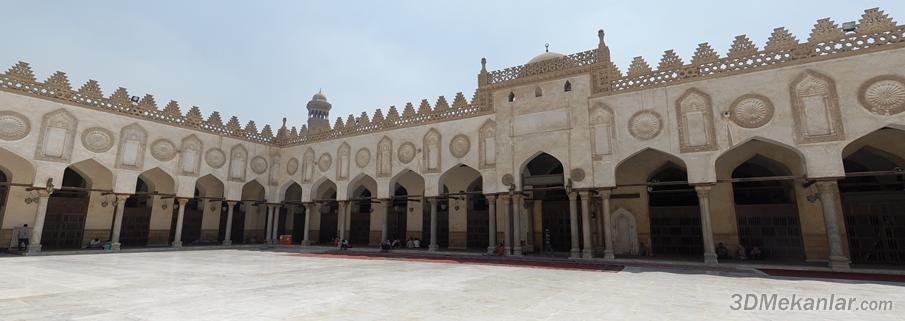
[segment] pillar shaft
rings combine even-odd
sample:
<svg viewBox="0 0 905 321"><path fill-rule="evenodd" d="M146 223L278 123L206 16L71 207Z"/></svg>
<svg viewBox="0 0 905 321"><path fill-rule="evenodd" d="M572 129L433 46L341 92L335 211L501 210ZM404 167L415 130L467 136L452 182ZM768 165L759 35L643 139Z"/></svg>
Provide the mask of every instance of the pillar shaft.
<svg viewBox="0 0 905 321"><path fill-rule="evenodd" d="M279 223L281 212L280 206L276 205L272 206L273 216L271 231L271 239L275 244L278 243L279 233Z"/></svg>
<svg viewBox="0 0 905 321"><path fill-rule="evenodd" d="M583 244L582 257L587 258L592 258L593 254L592 243L590 211L590 191L581 191L579 194L581 198L581 212Z"/></svg>
<svg viewBox="0 0 905 321"><path fill-rule="evenodd" d="M496 226L496 195L492 194L488 194L486 197L488 204L488 231L489 243L487 251L491 254L493 253L497 243L496 239L497 235Z"/></svg>
<svg viewBox="0 0 905 321"><path fill-rule="evenodd" d="M520 220L523 207L523 198L521 193L509 193L512 197L513 201L512 210L512 229L513 227L512 240L513 245L512 248L512 255L522 255L521 239L524 234L522 228Z"/></svg>
<svg viewBox="0 0 905 321"><path fill-rule="evenodd" d="M392 199L383 199L385 200L380 200L379 204L383 207L381 209L384 215L381 224L381 233L380 242L387 240L389 236L388 233L388 223L390 214L393 209L393 203ZM404 236L402 241L406 241L405 240Z"/></svg>
<svg viewBox="0 0 905 321"><path fill-rule="evenodd" d="M224 239L222 244L229 247L232 243L231 238L231 233L233 221L233 214L234 208L237 202L233 201L227 201L228 208L227 211L227 216L225 228Z"/></svg>
<svg viewBox="0 0 905 321"><path fill-rule="evenodd" d="M836 203L839 198L837 180L825 180L816 182L819 193L819 198L827 237L829 254L829 264L832 269L842 270L846 270L850 268L850 260L844 253L841 231L837 218L838 215Z"/></svg>
<svg viewBox="0 0 905 321"><path fill-rule="evenodd" d="M577 205L577 192L569 192L568 195L569 200L571 244L570 253L570 258L580 258L579 241L579 235Z"/></svg>
<svg viewBox="0 0 905 321"><path fill-rule="evenodd" d="M505 255L511 254L512 227L511 212L510 206L511 198L510 194L503 194L500 196L503 201L503 213L504 235L504 241L503 239Z"/></svg>
<svg viewBox="0 0 905 321"><path fill-rule="evenodd" d="M704 261L708 264L714 264L718 263L717 256L716 256L712 229L710 217L710 193L712 186L710 185L699 185L694 187L698 195L701 220L701 226L704 249Z"/></svg>
<svg viewBox="0 0 905 321"><path fill-rule="evenodd" d="M177 212L177 221L174 233L174 240L172 246L176 248L182 247L182 243L181 239L183 227L184 216L185 206L189 199L182 198L178 198L177 201L179 205Z"/></svg>
<svg viewBox="0 0 905 321"><path fill-rule="evenodd" d="M120 250L121 246L120 238L121 234L122 224L124 212L124 207L125 203L129 196L127 195L116 195L116 205L115 212L112 229L111 238L111 250L116 251Z"/></svg>
<svg viewBox="0 0 905 321"><path fill-rule="evenodd" d="M437 240L438 229L437 206L438 205L437 198L429 198L428 200L430 204L430 238L429 251L437 251L439 247Z"/></svg>
<svg viewBox="0 0 905 321"><path fill-rule="evenodd" d="M50 194L42 190L38 190L38 201L36 211L35 221L32 228L32 234L27 247L27 252L31 254L38 254L41 250L41 241L44 223L46 216L47 206Z"/></svg>
<svg viewBox="0 0 905 321"><path fill-rule="evenodd" d="M346 208L349 202L345 201L339 201L338 204L339 205L337 215L338 215L337 220L338 238L339 236L340 242L345 239L345 218Z"/></svg>
<svg viewBox="0 0 905 321"><path fill-rule="evenodd" d="M611 217L610 199L612 191L609 189L602 189L600 192L602 203L602 211L603 231L602 231L604 239L604 259L614 259L614 235Z"/></svg>
<svg viewBox="0 0 905 321"><path fill-rule="evenodd" d="M311 245L310 234L310 220L311 214L315 209L314 203L304 203L304 223L303 238L300 245Z"/></svg>

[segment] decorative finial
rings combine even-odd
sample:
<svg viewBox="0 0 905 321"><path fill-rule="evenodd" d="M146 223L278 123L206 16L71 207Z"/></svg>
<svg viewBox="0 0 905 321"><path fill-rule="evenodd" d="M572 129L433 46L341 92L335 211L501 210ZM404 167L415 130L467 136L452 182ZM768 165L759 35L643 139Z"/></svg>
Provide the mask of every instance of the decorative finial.
<svg viewBox="0 0 905 321"><path fill-rule="evenodd" d="M545 46L545 52L549 52L549 43L546 43Z"/></svg>
<svg viewBox="0 0 905 321"><path fill-rule="evenodd" d="M283 127L286 127L287 119L288 118L284 117L282 119Z"/></svg>
<svg viewBox="0 0 905 321"><path fill-rule="evenodd" d="M604 44L604 38L605 34L603 29L599 29L598 32L599 44Z"/></svg>
<svg viewBox="0 0 905 321"><path fill-rule="evenodd" d="M481 72L486 71L486 58L481 58Z"/></svg>

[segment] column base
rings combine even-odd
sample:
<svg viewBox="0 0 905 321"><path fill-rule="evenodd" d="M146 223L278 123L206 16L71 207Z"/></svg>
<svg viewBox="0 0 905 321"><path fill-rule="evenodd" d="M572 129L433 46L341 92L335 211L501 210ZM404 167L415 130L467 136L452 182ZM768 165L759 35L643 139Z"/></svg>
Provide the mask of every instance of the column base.
<svg viewBox="0 0 905 321"><path fill-rule="evenodd" d="M512 255L516 256L520 256L523 255L522 252L522 248L518 246L514 247L513 247L512 251Z"/></svg>
<svg viewBox="0 0 905 321"><path fill-rule="evenodd" d="M604 250L604 257L602 257L606 260L613 260L615 259L614 254L615 253L611 250Z"/></svg>
<svg viewBox="0 0 905 321"><path fill-rule="evenodd" d="M831 256L829 259L829 266L832 270L845 271L850 270L850 265L851 261L847 257L837 256Z"/></svg>
<svg viewBox="0 0 905 321"><path fill-rule="evenodd" d="M223 247L224 246L231 246L232 244L231 240L227 239L222 242Z"/></svg>
<svg viewBox="0 0 905 321"><path fill-rule="evenodd" d="M495 255L495 247L493 246L488 246L487 249L487 254L493 255L494 253Z"/></svg>
<svg viewBox="0 0 905 321"><path fill-rule="evenodd" d="M308 246L312 243L311 242L307 240L303 240L300 244L302 246Z"/></svg>
<svg viewBox="0 0 905 321"><path fill-rule="evenodd" d="M576 259L581 257L581 252L579 249L575 248L574 248L570 250L570 258Z"/></svg>
<svg viewBox="0 0 905 321"><path fill-rule="evenodd" d="M438 245L434 244L430 244L432 245L429 245L428 249L430 252L434 252L438 251L439 248Z"/></svg>
<svg viewBox="0 0 905 321"><path fill-rule="evenodd" d="M593 251L590 249L584 249L582 252L582 258L588 259L593 258Z"/></svg>
<svg viewBox="0 0 905 321"><path fill-rule="evenodd" d="M40 244L28 244L26 252L26 255L37 255L41 253L42 245Z"/></svg>
<svg viewBox="0 0 905 321"><path fill-rule="evenodd" d="M704 260L705 264L718 264L717 255L714 253L705 253L704 256Z"/></svg>
<svg viewBox="0 0 905 321"><path fill-rule="evenodd" d="M171 245L171 247L176 248L181 248L182 246L182 242L180 241L174 241Z"/></svg>
<svg viewBox="0 0 905 321"><path fill-rule="evenodd" d="M504 254L507 255L512 255L512 249L513 248L506 246L504 248Z"/></svg>
<svg viewBox="0 0 905 321"><path fill-rule="evenodd" d="M111 244L111 251L117 252L120 251L121 247L121 243L119 242L115 242Z"/></svg>

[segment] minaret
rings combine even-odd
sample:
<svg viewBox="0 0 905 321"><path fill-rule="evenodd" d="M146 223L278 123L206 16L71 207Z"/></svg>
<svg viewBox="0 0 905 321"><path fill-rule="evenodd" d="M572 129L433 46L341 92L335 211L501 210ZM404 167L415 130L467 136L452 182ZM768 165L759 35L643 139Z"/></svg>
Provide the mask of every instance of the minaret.
<svg viewBox="0 0 905 321"><path fill-rule="evenodd" d="M326 96L319 90L307 104L308 114L308 118L307 122L308 126L308 131L311 133L317 133L329 129L329 112L332 106L327 100Z"/></svg>

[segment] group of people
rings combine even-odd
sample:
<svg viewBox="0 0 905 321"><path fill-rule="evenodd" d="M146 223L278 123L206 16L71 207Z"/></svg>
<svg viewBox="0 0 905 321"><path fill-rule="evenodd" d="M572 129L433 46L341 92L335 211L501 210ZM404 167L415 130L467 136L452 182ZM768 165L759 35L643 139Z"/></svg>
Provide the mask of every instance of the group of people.
<svg viewBox="0 0 905 321"><path fill-rule="evenodd" d="M729 250L721 241L717 246L715 251L717 255L718 259L726 259L733 258L739 260L745 260L749 259L754 260L761 260L765 257L762 251L758 246L754 246L748 251L743 245L739 244L737 248L735 256L730 256Z"/></svg>
<svg viewBox="0 0 905 321"><path fill-rule="evenodd" d="M387 252L391 249L397 249L402 247L403 243L398 239L391 240L387 239L382 242L380 246L382 252ZM405 247L409 249L421 248L423 244L419 238L410 238L405 242Z"/></svg>
<svg viewBox="0 0 905 321"><path fill-rule="evenodd" d="M333 245L340 248L340 250L347 250L351 247L349 241L346 239L341 239L337 237L334 237L333 241Z"/></svg>

